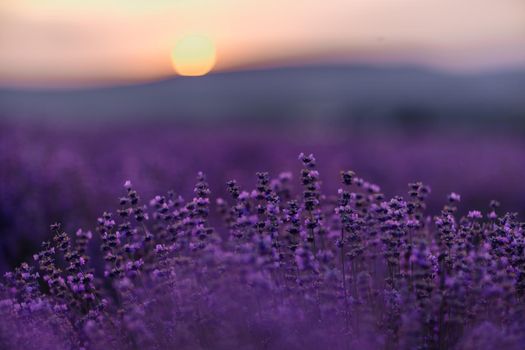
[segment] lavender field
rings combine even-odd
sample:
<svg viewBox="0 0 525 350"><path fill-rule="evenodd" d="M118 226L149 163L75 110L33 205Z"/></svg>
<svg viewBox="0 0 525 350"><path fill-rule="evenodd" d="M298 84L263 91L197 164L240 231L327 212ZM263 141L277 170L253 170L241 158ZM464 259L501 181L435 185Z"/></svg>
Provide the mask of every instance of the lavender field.
<svg viewBox="0 0 525 350"><path fill-rule="evenodd" d="M3 124L0 142L0 228L4 276L0 285L0 346L7 349L315 349L331 347L337 349L520 349L525 341L523 294L525 290L525 224L521 222L525 209L525 163L524 142L519 134L449 132L358 132L335 128L209 127L169 124L152 126L110 124L103 127L85 125L13 123Z"/></svg>
<svg viewBox="0 0 525 350"><path fill-rule="evenodd" d="M380 184L384 192L390 196L405 194L407 183L421 180L433 187L427 203L433 213L438 213L448 193L456 191L463 195L463 213L470 209L486 210L490 201L497 198L505 210L525 213L525 189L522 178L525 173L525 140L518 134L492 134L456 132L434 133L427 131L408 133L382 131L362 133L332 128L293 127L285 128L234 126L211 127L174 125L146 126L142 124L100 126L4 123L1 128L0 149L0 228L3 260L0 264L2 270L13 267L29 257L49 235L47 227L54 221L61 221L70 232L82 226L91 225L101 212L112 207L119 193L122 180L131 179L146 199L166 190L172 190L190 198L195 175L199 171L207 172L213 198L226 195L225 183L233 178L245 186L253 186L255 172L265 170L275 177L282 172L300 170L295 161L297 154L305 150L318 154L323 188L329 193L336 193L339 185L337 177L340 169L353 168L370 181ZM296 176L290 185L299 190L299 181Z"/></svg>
<svg viewBox="0 0 525 350"><path fill-rule="evenodd" d="M1 0L0 5L0 350L525 350L525 0L339 0L317 1L293 0L100 0L78 1Z"/></svg>

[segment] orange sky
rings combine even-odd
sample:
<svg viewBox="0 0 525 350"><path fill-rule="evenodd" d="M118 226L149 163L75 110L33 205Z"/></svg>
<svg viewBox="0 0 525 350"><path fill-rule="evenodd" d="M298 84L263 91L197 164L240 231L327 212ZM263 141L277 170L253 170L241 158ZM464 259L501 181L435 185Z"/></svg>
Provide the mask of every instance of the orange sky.
<svg viewBox="0 0 525 350"><path fill-rule="evenodd" d="M0 4L0 85L50 85L93 84L155 79L173 74L170 54L176 42L188 34L204 35L213 40L217 49L217 70L309 62L332 62L415 63L448 69L471 70L506 67L525 66L525 0L212 0L2 0Z"/></svg>

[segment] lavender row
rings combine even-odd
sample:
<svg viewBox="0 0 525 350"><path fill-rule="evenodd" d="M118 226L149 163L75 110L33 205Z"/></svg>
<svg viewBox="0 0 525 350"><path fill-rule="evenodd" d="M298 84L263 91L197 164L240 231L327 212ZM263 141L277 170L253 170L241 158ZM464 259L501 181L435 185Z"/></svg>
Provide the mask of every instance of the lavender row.
<svg viewBox="0 0 525 350"><path fill-rule="evenodd" d="M321 348L352 349L519 349L525 341L524 305L525 283L525 225L516 214L502 212L498 201L492 201L486 211L472 210L459 214L461 195L449 193L446 204L433 216L428 213L427 199L432 190L421 182L409 183L407 195L388 198L377 184L366 181L351 171L340 172L340 189L332 194L322 189L316 159L311 155L300 154L299 191L293 191L293 173L285 172L272 179L267 172L257 172L255 189L249 191L236 181L226 182L227 197L210 201L210 187L203 173L199 174L189 201L174 192L156 196L146 204L128 180L118 209L115 213L106 212L98 219L95 232L79 230L73 235L67 234L59 223L51 226L53 237L33 256L34 264L23 263L13 271L5 274L0 290L0 346L7 349L173 349L317 349ZM89 241L96 238L100 244L100 254L89 254ZM217 212L222 222L211 224L212 212Z"/></svg>
<svg viewBox="0 0 525 350"><path fill-rule="evenodd" d="M433 192L426 203L433 212L440 209L442 197L454 191L463 193L465 208L484 209L492 198L500 200L503 209L525 213L525 189L522 178L525 173L525 142L518 138L452 132L412 134L370 132L365 135L346 130L338 131L304 127L278 131L274 128L255 130L238 126L210 128L171 125L148 127L137 125L72 126L56 125L25 125L1 124L0 130L0 271L5 271L7 266L13 267L37 249L40 241L50 237L46 229L52 222L62 221L66 230L73 231L80 226L88 227L118 194L118 188L124 178L134 179L143 195L148 198L167 188L178 188L187 196L196 172L203 169L210 176L211 186L215 189L213 199L226 195L223 183L235 177L242 186L251 186L253 173L264 169L275 175L288 169L298 172L298 166L293 160L301 150L308 149L321 157L319 165L325 190L332 193L337 190L337 174L339 169L351 166L367 178L382 184L383 191L390 196L402 194L406 183L420 180L433 185ZM298 190L298 182L292 182L292 189ZM213 212L211 220L218 221Z"/></svg>

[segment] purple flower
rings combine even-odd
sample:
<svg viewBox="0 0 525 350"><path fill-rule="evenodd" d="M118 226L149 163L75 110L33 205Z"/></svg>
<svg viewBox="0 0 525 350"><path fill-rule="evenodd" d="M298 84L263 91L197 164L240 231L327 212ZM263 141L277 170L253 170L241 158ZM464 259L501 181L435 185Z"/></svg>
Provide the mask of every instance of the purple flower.
<svg viewBox="0 0 525 350"><path fill-rule="evenodd" d="M469 211L468 216L468 218L473 219L481 219L482 217L482 216L481 212L477 210L472 210L474 211Z"/></svg>

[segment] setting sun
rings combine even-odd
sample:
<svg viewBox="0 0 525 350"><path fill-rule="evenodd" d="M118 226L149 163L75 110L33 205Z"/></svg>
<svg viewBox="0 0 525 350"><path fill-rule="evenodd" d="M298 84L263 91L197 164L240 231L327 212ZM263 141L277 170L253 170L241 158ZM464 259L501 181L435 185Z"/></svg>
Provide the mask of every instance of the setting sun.
<svg viewBox="0 0 525 350"><path fill-rule="evenodd" d="M188 76L201 76L210 72L214 67L216 60L216 52L214 43L210 38L200 35L188 35L178 41L172 53L172 62L175 70L179 75Z"/></svg>

